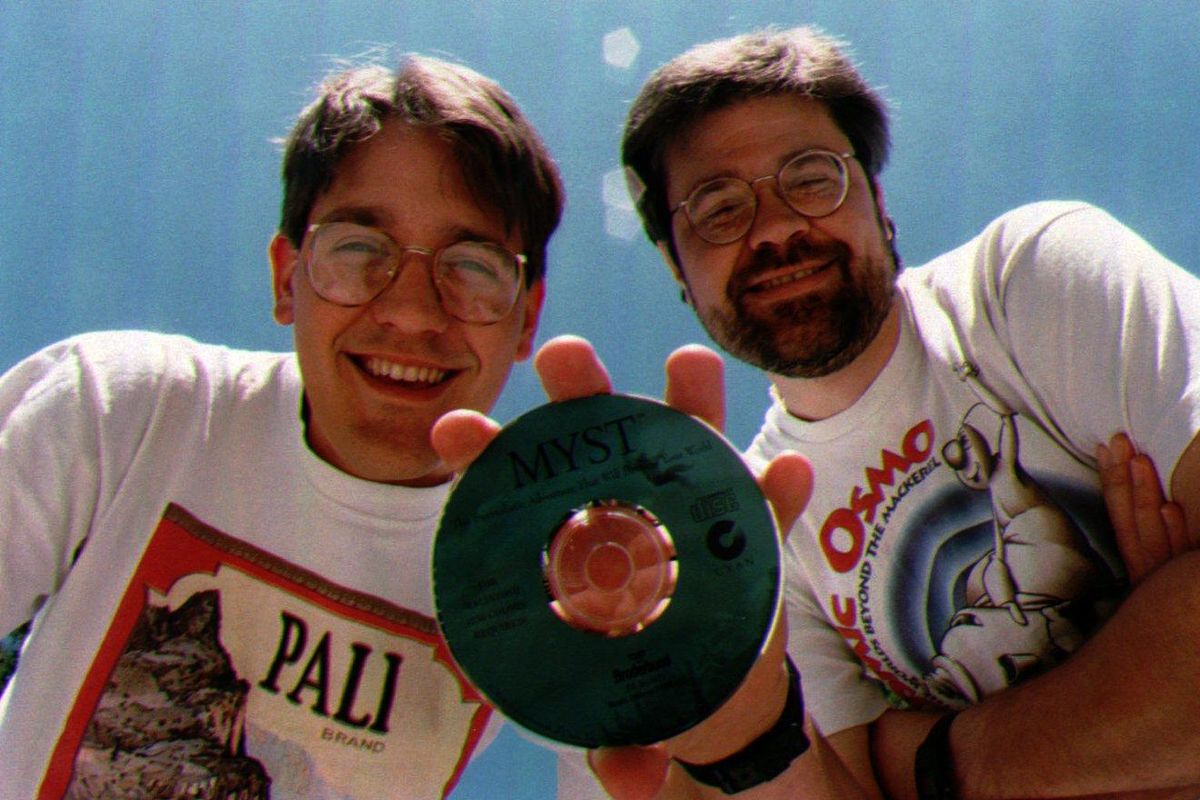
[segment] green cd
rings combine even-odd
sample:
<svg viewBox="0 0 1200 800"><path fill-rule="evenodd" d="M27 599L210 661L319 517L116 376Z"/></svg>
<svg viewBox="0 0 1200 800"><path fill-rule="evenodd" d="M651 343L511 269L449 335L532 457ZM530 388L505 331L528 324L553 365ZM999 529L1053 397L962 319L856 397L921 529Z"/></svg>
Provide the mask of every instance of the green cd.
<svg viewBox="0 0 1200 800"><path fill-rule="evenodd" d="M508 424L454 485L433 546L433 584L438 621L455 660L477 689L508 718L543 737L583 747L647 744L669 738L704 720L737 690L766 643L780 598L780 553L773 518L752 474L732 446L708 425L658 402L624 395L600 395L541 406Z"/></svg>

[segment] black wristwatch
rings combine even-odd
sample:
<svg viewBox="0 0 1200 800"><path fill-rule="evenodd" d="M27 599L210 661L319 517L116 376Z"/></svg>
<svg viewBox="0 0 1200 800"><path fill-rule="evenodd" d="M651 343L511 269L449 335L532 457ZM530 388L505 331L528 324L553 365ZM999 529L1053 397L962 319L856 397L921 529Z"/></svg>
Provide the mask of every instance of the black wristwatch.
<svg viewBox="0 0 1200 800"><path fill-rule="evenodd" d="M725 794L735 794L773 779L786 770L793 760L809 748L810 743L803 729L804 709L797 671L789 656L786 661L789 678L788 694L782 713L774 726L738 752L716 762L702 765L677 760L681 767L694 779L702 783L720 788Z"/></svg>

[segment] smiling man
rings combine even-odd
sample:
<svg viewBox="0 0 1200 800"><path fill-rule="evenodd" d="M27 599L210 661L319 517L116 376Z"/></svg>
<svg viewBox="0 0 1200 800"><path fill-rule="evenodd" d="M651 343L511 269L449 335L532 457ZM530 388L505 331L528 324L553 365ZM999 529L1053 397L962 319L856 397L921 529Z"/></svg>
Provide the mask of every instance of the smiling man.
<svg viewBox="0 0 1200 800"><path fill-rule="evenodd" d="M540 274L527 276L521 232L496 212L481 206L471 192L480 193L479 179L467 179L451 144L435 130L392 121L344 157L329 188L314 202L300 247L281 232L270 245L278 322L294 325L297 356L305 381L309 444L319 456L343 471L368 480L419 485L440 484L449 479L428 444L428 431L436 419L453 408L488 410L498 395L514 361L528 358L545 288Z"/></svg>
<svg viewBox="0 0 1200 800"><path fill-rule="evenodd" d="M1198 641L1200 494L1200 283L1105 213L1080 203L1044 202L1016 209L992 223L976 238L923 267L902 271L880 180L889 149L887 108L831 37L805 29L763 31L695 47L654 72L631 107L622 148L645 227L710 336L731 354L768 372L774 402L747 456L759 468L783 451L799 451L813 462L813 497L789 538L789 652L802 677L804 708L868 793L896 798L1195 797L1200 781L1200 737L1192 720L1199 710L1191 676L1200 668ZM721 747L720 730L712 727L705 761L671 772L709 795L713 783L761 797L803 797L801 750L791 746L783 717L763 723L747 748ZM1163 471L1174 505L1157 496L1134 514L1101 496L1101 484L1156 485L1153 464Z"/></svg>
<svg viewBox="0 0 1200 800"><path fill-rule="evenodd" d="M451 409L489 410L515 362L529 356L543 299L546 244L562 213L561 184L552 158L513 102L495 83L464 67L412 56L395 71L369 66L331 76L285 142L283 221L270 247L276 320L294 326L295 354L241 352L172 336L133 332L84 334L32 355L0 379L0 630L33 620L18 668L0 701L0 784L6 797L425 798L445 796L490 734L496 717L453 667L431 615L430 544L451 476L428 441L434 421Z"/></svg>

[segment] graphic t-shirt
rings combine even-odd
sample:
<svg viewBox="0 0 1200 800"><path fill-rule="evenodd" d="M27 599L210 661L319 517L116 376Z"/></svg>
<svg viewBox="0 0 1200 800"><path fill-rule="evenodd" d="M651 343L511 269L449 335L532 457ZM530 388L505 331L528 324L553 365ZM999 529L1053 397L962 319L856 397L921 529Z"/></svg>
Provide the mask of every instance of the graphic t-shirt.
<svg viewBox="0 0 1200 800"><path fill-rule="evenodd" d="M379 788L377 772L398 764L412 797L438 797L477 742L491 711L453 669L430 618L328 581L210 528L177 506L169 506L149 545L75 703L42 789L42 796L61 796L58 786L68 781L67 797L127 796L169 789L170 796L255 797L369 797ZM277 619L261 613L278 607Z"/></svg>
<svg viewBox="0 0 1200 800"><path fill-rule="evenodd" d="M1200 424L1200 284L1105 214L1081 204L1044 203L1023 207L997 220L974 241L900 277L901 339L883 372L851 409L820 422L801 422L775 402L747 456L758 466L785 448L805 453L815 466L815 495L788 541L789 648L804 677L806 704L826 734L875 719L887 706L960 708L1058 664L1081 645L1116 608L1128 587L1103 505L1093 456L1097 445L1125 430L1167 477Z"/></svg>
<svg viewBox="0 0 1200 800"><path fill-rule="evenodd" d="M429 582L430 543L448 488L412 489L356 480L318 459L303 443L299 376L291 356L235 351L153 334L122 333L81 336L35 354L0 379L0 587L0 629L35 619L17 671L0 701L0 783L6 796L36 798L131 796L275 798L442 797L452 789L495 715L457 671L435 631Z"/></svg>

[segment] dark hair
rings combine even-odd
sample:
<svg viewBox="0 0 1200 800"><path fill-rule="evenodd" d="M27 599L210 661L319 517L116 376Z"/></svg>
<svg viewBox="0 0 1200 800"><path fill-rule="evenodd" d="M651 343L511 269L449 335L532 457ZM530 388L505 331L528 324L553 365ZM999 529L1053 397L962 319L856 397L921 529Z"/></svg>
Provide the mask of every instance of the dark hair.
<svg viewBox="0 0 1200 800"><path fill-rule="evenodd" d="M814 28L802 27L782 31L770 28L696 46L656 70L647 81L629 111L622 144L622 163L637 177L629 179L647 235L654 241L666 241L674 248L666 196L666 176L663 161L664 150L708 114L747 98L783 94L793 94L822 101L849 140L866 173L875 179L886 162L890 145L886 105L879 93L868 84L842 50L843 43Z"/></svg>
<svg viewBox="0 0 1200 800"><path fill-rule="evenodd" d="M560 221L563 205L563 191L558 169L541 139L510 96L494 81L468 68L429 57L410 55L393 71L377 65L358 66L330 76L318 87L316 99L303 110L286 140L282 171L284 190L280 230L298 249L305 235L314 202L332 183L340 163L355 147L378 132L386 121L394 119L415 126L434 130L451 145L476 202L502 215L506 229L519 231L528 260L526 282L531 283L545 274L547 242Z"/></svg>

